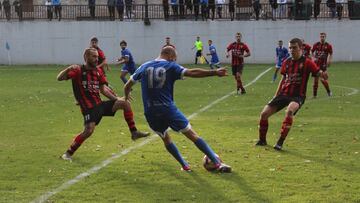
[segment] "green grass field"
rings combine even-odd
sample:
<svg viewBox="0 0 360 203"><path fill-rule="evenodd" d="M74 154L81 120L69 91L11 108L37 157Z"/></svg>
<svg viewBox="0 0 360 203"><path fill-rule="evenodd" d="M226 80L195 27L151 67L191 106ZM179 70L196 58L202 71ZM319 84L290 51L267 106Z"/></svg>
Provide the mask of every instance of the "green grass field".
<svg viewBox="0 0 360 203"><path fill-rule="evenodd" d="M193 128L206 140L225 162L233 167L233 174L208 173L202 166L202 153L188 140L180 134L172 132L172 136L183 155L191 164L193 173L180 172L180 166L167 152L159 137L151 138L148 143L129 152L95 173L64 189L57 190L60 186L108 158L140 143L145 140L132 141L120 111L114 118L104 118L91 137L78 150L72 163L64 161L58 158L68 147L74 135L82 130L82 116L72 94L71 82L57 82L56 77L62 66L26 66L0 67L0 167L0 202L31 202L47 192L58 191L45 202L360 202L360 74L359 63L336 63L330 69L330 85L335 96L327 98L324 88L320 86L318 99L311 99L312 83L308 85L308 98L294 120L294 124L285 143L283 152L278 152L272 149L272 145L276 142L284 114L284 110L270 118L268 136L269 147L254 147L258 134L258 118L263 107L272 97L278 84L270 83L273 71L268 72L255 83L247 87L248 94L240 96L234 94L212 106L204 112L197 112L215 100L235 90L235 84L232 77L221 78L187 79L176 83L175 100L179 108L188 116L194 113L198 113L191 121ZM149 130L144 118L139 83L133 93L135 99L132 104L138 129ZM245 84L251 81L271 65L247 65L244 74ZM122 86L119 77L119 68L115 68L107 75L110 82L121 95Z"/></svg>

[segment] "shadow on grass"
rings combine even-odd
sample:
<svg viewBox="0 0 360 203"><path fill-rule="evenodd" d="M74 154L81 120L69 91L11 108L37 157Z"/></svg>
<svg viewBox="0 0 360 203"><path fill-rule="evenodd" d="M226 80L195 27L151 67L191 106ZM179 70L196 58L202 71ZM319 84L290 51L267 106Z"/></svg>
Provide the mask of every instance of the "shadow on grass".
<svg viewBox="0 0 360 203"><path fill-rule="evenodd" d="M231 177L227 177L227 181L229 181L235 183L246 195L247 193L248 198L251 199L251 202L272 202L272 201L257 191L247 183L247 182L243 177L239 176L237 172L233 172L231 175Z"/></svg>
<svg viewBox="0 0 360 203"><path fill-rule="evenodd" d="M314 160L314 161L324 165L327 166L333 167L338 169L343 170L350 172L357 173L360 171L360 168L352 164L339 163L339 162L332 160L327 160L323 159L320 157L313 156L302 154L296 151L284 151L282 153L297 157L302 159L309 160Z"/></svg>

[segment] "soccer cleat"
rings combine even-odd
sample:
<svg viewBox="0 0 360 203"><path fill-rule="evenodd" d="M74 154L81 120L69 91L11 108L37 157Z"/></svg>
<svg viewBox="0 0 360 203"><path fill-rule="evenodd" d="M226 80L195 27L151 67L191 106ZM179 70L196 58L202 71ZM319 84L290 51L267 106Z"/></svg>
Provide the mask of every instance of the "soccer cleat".
<svg viewBox="0 0 360 203"><path fill-rule="evenodd" d="M236 94L239 95L240 94L240 90L239 87L236 91Z"/></svg>
<svg viewBox="0 0 360 203"><path fill-rule="evenodd" d="M273 148L278 151L281 151L282 149L282 145L276 144Z"/></svg>
<svg viewBox="0 0 360 203"><path fill-rule="evenodd" d="M131 133L131 139L134 141L140 138L147 137L151 134L148 132L134 131L132 132Z"/></svg>
<svg viewBox="0 0 360 203"><path fill-rule="evenodd" d="M191 172L192 171L189 165L186 165L182 167L181 170L187 172Z"/></svg>
<svg viewBox="0 0 360 203"><path fill-rule="evenodd" d="M223 163L220 163L217 168L216 170L221 173L231 173L232 170L231 166L227 165Z"/></svg>
<svg viewBox="0 0 360 203"><path fill-rule="evenodd" d="M254 145L259 146L266 146L267 144L266 140L258 140L258 142Z"/></svg>
<svg viewBox="0 0 360 203"><path fill-rule="evenodd" d="M246 94L246 92L247 91L243 90L241 92L242 95Z"/></svg>
<svg viewBox="0 0 360 203"><path fill-rule="evenodd" d="M328 97L332 97L332 95L333 95L331 91L329 91L328 93L327 91Z"/></svg>
<svg viewBox="0 0 360 203"><path fill-rule="evenodd" d="M64 160L72 162L72 158L70 154L67 152L65 152L60 158Z"/></svg>

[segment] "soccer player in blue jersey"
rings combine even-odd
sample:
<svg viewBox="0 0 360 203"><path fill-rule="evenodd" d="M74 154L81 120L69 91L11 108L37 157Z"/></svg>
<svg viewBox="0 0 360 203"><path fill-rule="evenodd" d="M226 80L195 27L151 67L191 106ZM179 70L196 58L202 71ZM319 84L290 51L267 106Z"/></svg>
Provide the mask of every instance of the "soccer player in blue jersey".
<svg viewBox="0 0 360 203"><path fill-rule="evenodd" d="M129 72L131 76L134 73L136 69L134 59L130 51L126 48L127 46L127 42L123 40L120 42L120 46L122 50L121 53L121 59L120 57L117 61L117 64L124 64L122 68L120 77L124 84L126 84L127 81L126 76Z"/></svg>
<svg viewBox="0 0 360 203"><path fill-rule="evenodd" d="M183 76L196 78L212 76L217 76L221 77L227 75L226 69L220 68L215 70L195 69L187 69L175 63L177 55L175 49L169 46L162 48L160 55L157 59L142 64L130 78L130 80L126 83L124 88L125 94L125 100L131 100L130 93L132 87L137 81L141 81L142 96L146 120L151 128L161 137L167 150L181 165L183 170L190 171L190 166L183 158L178 149L171 139L168 130L169 127L175 131L181 132L189 139L204 153L215 163L217 171L222 172L231 172L231 167L221 162L216 156L214 152L206 142L192 129L188 120L177 108L173 100L173 90L175 81L183 78Z"/></svg>
<svg viewBox="0 0 360 203"><path fill-rule="evenodd" d="M220 68L220 64L218 56L216 50L215 46L212 44L212 40L208 40L209 49L210 53L206 54L211 56L210 68L213 69L215 68L213 67Z"/></svg>
<svg viewBox="0 0 360 203"><path fill-rule="evenodd" d="M276 47L276 59L275 72L273 76L272 82L276 82L275 81L277 77L277 74L282 65L282 62L287 58L290 56L286 47L283 47L283 42L284 41L280 40L278 42L278 47Z"/></svg>

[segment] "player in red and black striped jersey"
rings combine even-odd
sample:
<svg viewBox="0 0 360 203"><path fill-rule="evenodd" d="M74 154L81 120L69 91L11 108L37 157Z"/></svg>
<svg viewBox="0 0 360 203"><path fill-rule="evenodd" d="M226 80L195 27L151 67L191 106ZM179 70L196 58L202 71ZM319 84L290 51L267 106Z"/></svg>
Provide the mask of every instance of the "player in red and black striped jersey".
<svg viewBox="0 0 360 203"><path fill-rule="evenodd" d="M104 53L103 50L102 51L98 45L98 41L97 37L92 37L90 41L90 46L91 48L95 48L98 52L98 63L97 68L100 68L101 70L104 74L105 76L105 72L104 67L106 67L106 70L109 71L110 71L110 69L107 63L107 61Z"/></svg>
<svg viewBox="0 0 360 203"><path fill-rule="evenodd" d="M330 66L332 59L333 51L332 46L330 43L326 42L326 33L320 33L320 41L314 44L311 51L314 58L315 63L317 64L322 71L326 72L328 67ZM319 77L315 77L314 79L313 92L313 97L316 98L317 94ZM328 80L322 79L321 80L322 83L326 89L328 96L332 96L332 93L330 89Z"/></svg>
<svg viewBox="0 0 360 203"><path fill-rule="evenodd" d="M259 130L259 141L255 144L262 146L267 145L266 139L266 135L268 128L268 118L285 107L286 107L286 113L284 121L283 121L280 133L280 137L277 143L274 147L277 150L281 150L284 141L290 129L293 122L293 117L304 103L306 96L307 83L311 73L314 76L319 76L326 79L328 75L319 68L311 59L303 56L302 53L302 41L296 37L289 42L289 48L291 56L283 62L281 69L281 73L283 77L279 84L275 97L265 106L260 115Z"/></svg>
<svg viewBox="0 0 360 203"><path fill-rule="evenodd" d="M162 48L167 47L165 46L170 46L175 49L177 48L172 44L171 45L170 38L171 37L166 37L165 39L165 43Z"/></svg>
<svg viewBox="0 0 360 203"><path fill-rule="evenodd" d="M303 42L302 47L302 51L304 56L310 58L311 58L311 47L310 45L305 43L304 39L302 39L302 44Z"/></svg>
<svg viewBox="0 0 360 203"><path fill-rule="evenodd" d="M242 37L241 33L237 33L236 36L236 42L234 42L228 45L226 53L226 57L228 58L230 54L228 53L231 53L232 59L232 74L233 74L237 84L237 92L238 94L241 89L241 94L245 94L246 92L242 84L242 82L241 78L243 70L244 64L244 57L248 57L251 55L248 46L244 43L240 41Z"/></svg>
<svg viewBox="0 0 360 203"><path fill-rule="evenodd" d="M98 61L98 51L93 48L87 48L84 53L85 65L72 65L61 71L57 77L58 81L72 79L73 92L75 97L81 108L84 119L84 130L76 136L69 148L61 157L66 160L71 160L74 153L87 138L91 136L95 128L95 126L99 124L103 116L114 116L119 109L123 109L124 116L132 135L132 139L135 140L141 137L145 137L149 135L148 133L141 132L137 130L133 117L133 113L129 102L125 101L123 98L119 98L106 88L107 80L102 71L97 67ZM100 97L100 93L101 93L111 100L106 101L102 101Z"/></svg>

